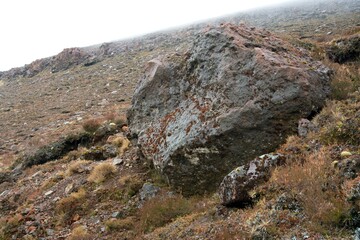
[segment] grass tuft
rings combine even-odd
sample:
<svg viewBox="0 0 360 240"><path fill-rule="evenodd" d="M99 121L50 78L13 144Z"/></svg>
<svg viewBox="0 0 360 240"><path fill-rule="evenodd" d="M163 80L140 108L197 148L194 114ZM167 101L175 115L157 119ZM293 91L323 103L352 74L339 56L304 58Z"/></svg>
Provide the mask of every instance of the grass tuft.
<svg viewBox="0 0 360 240"><path fill-rule="evenodd" d="M96 183L98 184L105 181L107 179L114 174L115 174L116 170L116 167L110 163L101 163L94 168L90 174L90 175L87 180L90 182Z"/></svg>

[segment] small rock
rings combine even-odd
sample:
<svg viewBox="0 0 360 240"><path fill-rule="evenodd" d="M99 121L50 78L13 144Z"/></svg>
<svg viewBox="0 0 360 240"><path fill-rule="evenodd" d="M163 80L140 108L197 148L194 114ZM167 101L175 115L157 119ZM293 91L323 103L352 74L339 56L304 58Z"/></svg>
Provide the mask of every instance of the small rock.
<svg viewBox="0 0 360 240"><path fill-rule="evenodd" d="M250 191L259 184L265 182L269 178L270 174L270 170L275 167L284 164L286 159L283 155L279 154L265 154L249 162L249 164L241 166L235 169L225 176L219 187L219 195L221 200L221 204L227 206L237 204L241 205L249 203L251 201L251 197L248 192Z"/></svg>
<svg viewBox="0 0 360 240"><path fill-rule="evenodd" d="M55 192L52 190L50 190L48 191L43 195L48 196L50 195Z"/></svg>
<svg viewBox="0 0 360 240"><path fill-rule="evenodd" d="M56 202L60 200L62 198L58 197L55 197L53 200L53 202Z"/></svg>
<svg viewBox="0 0 360 240"><path fill-rule="evenodd" d="M123 163L123 159L122 159L118 157L117 157L113 159L112 164L115 165L121 165Z"/></svg>
<svg viewBox="0 0 360 240"><path fill-rule="evenodd" d="M354 240L360 240L360 227L358 227L355 231Z"/></svg>
<svg viewBox="0 0 360 240"><path fill-rule="evenodd" d="M342 151L340 155L342 156L340 157L345 157L343 158L351 156L353 154L351 152L347 151Z"/></svg>
<svg viewBox="0 0 360 240"><path fill-rule="evenodd" d="M3 191L0 195L0 197L5 196L10 192L10 190L7 190Z"/></svg>
<svg viewBox="0 0 360 240"><path fill-rule="evenodd" d="M335 168L337 168L339 163L339 161L333 161L332 163L332 167Z"/></svg>
<svg viewBox="0 0 360 240"><path fill-rule="evenodd" d="M298 135L301 137L305 137L307 136L309 132L313 132L318 130L316 126L312 122L307 119L302 118L302 119L299 120L298 125Z"/></svg>
<svg viewBox="0 0 360 240"><path fill-rule="evenodd" d="M115 212L111 215L112 218L116 218L120 217L120 212L117 211Z"/></svg>
<svg viewBox="0 0 360 240"><path fill-rule="evenodd" d="M157 193L159 192L160 188L156 186L151 183L144 183L144 184L140 190L139 192L140 196L140 199L142 202L150 199L156 196Z"/></svg>
<svg viewBox="0 0 360 240"><path fill-rule="evenodd" d="M101 232L105 232L105 227L101 227L100 231L101 229Z"/></svg>
<svg viewBox="0 0 360 240"><path fill-rule="evenodd" d="M30 226L28 229L29 233L31 233L35 232L37 228L34 226Z"/></svg>
<svg viewBox="0 0 360 240"><path fill-rule="evenodd" d="M38 171L31 176L31 178L33 178L37 176L41 173L42 173L41 169L40 171Z"/></svg>
<svg viewBox="0 0 360 240"><path fill-rule="evenodd" d="M52 229L46 229L46 232L48 236L50 236L54 235L54 230Z"/></svg>
<svg viewBox="0 0 360 240"><path fill-rule="evenodd" d="M75 222L79 221L81 217L80 216L79 214L75 214L75 215L72 219L73 222Z"/></svg>
<svg viewBox="0 0 360 240"><path fill-rule="evenodd" d="M67 194L71 193L74 189L74 184L71 183L67 185L65 189L65 194Z"/></svg>

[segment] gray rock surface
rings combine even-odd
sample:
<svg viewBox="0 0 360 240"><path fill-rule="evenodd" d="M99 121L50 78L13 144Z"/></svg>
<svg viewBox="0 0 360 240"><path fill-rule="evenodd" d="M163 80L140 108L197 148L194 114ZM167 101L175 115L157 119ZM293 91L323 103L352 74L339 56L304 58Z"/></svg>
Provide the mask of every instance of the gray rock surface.
<svg viewBox="0 0 360 240"><path fill-rule="evenodd" d="M247 164L239 167L235 169L225 176L219 187L219 194L221 201L222 205L239 205L248 203L251 199L251 196L249 195L249 191L259 184L265 182L270 176L270 172L273 167L281 165L285 163L285 156L278 154L265 154L251 161Z"/></svg>
<svg viewBox="0 0 360 240"><path fill-rule="evenodd" d="M297 121L301 118L305 118L321 108L329 91L329 70L318 62L314 62L303 49L296 48L264 30L229 24L224 24L218 27L210 28L197 36L190 51L183 55L175 54L154 59L148 63L144 76L140 81L134 95L131 108L127 114L133 136L138 136L138 141L142 154L154 163L155 167L163 173L174 188L181 189L185 195L215 190L225 175L236 166L245 164L255 157L273 150L284 141L287 135L296 132Z"/></svg>
<svg viewBox="0 0 360 240"><path fill-rule="evenodd" d="M155 197L156 195L160 190L160 188L150 183L144 183L142 187L139 192L140 197L140 201L143 202Z"/></svg>

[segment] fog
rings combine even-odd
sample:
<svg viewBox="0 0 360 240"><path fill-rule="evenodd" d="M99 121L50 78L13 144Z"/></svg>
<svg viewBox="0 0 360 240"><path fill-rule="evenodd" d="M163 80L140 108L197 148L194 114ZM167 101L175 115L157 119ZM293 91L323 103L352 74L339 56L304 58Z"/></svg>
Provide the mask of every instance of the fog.
<svg viewBox="0 0 360 240"><path fill-rule="evenodd" d="M1 25L0 56L0 72L14 67L18 67L38 59L54 55L69 47L82 47L127 38L203 20L260 7L278 4L291 0L263 0L241 1L225 0L217 1L191 0L175 1L155 0L149 1L137 0L127 1L105 0L72 1L68 0L13 0L9 1L1 1L0 6L1 11L0 18Z"/></svg>

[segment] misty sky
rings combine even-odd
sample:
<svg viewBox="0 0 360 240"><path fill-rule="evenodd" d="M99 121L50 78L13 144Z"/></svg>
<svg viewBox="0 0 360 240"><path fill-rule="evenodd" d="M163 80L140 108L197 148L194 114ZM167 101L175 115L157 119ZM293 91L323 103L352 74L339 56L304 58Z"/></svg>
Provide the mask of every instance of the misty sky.
<svg viewBox="0 0 360 240"><path fill-rule="evenodd" d="M199 0L184 0L180 1L162 0L89 0L85 1L81 0L2 0L0 4L0 24L1 28L0 47L0 72L14 67L18 67L37 59L54 55L69 47L82 47L139 35L204 19L211 18L257 7L280 3L288 0Z"/></svg>

